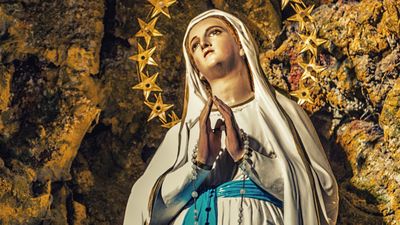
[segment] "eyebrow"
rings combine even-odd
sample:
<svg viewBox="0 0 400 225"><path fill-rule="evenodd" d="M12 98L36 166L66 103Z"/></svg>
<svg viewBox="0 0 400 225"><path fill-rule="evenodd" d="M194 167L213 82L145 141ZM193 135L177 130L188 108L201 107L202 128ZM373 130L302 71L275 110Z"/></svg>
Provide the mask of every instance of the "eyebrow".
<svg viewBox="0 0 400 225"><path fill-rule="evenodd" d="M217 25L215 25L208 27L205 31L205 33L208 33L208 31L215 27L221 28L221 29L225 31L226 30L222 27ZM191 45L193 41L197 36L194 36L189 43L189 47Z"/></svg>

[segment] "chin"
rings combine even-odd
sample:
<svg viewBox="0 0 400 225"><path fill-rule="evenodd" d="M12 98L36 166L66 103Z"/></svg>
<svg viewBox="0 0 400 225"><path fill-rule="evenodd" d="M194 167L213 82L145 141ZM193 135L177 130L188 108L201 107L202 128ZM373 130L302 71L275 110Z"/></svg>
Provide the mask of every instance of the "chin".
<svg viewBox="0 0 400 225"><path fill-rule="evenodd" d="M226 60L227 62L227 59L220 57L219 57L216 55L212 55L208 57L207 57L205 61L205 66L210 68L222 65Z"/></svg>
<svg viewBox="0 0 400 225"><path fill-rule="evenodd" d="M220 60L212 59L208 61L206 65L206 67L211 68L215 67L221 64L221 61Z"/></svg>

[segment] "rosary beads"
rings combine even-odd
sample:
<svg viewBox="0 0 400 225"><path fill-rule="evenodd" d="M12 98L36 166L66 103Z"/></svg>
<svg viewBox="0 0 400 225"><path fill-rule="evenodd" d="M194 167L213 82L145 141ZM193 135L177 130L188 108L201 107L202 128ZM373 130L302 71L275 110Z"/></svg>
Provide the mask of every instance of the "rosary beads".
<svg viewBox="0 0 400 225"><path fill-rule="evenodd" d="M242 182L242 187L240 190L241 199L240 203L239 212L238 225L242 224L243 220L243 205L245 190L245 184L246 176L248 176L248 173L246 169L247 160L248 160L250 156L249 143L248 137L246 133L241 129L240 130L240 134L244 144L244 154L239 167L241 169L242 173L242 178L243 184Z"/></svg>
<svg viewBox="0 0 400 225"><path fill-rule="evenodd" d="M196 144L193 151L192 156L192 190L193 190L191 195L194 201L194 225L198 225L198 211L197 207L196 202L198 195L197 190L196 192L195 182L197 178L198 171L197 160L197 154L198 148L197 144Z"/></svg>
<svg viewBox="0 0 400 225"><path fill-rule="evenodd" d="M238 218L238 224L241 225L243 221L243 206L244 196L246 192L245 188L245 184L246 178L248 174L246 167L251 153L249 148L249 144L248 135L240 128L240 135L243 145L244 153L242 158L240 161L239 167L242 173L242 182L243 180L242 186L240 190L240 202ZM211 170L212 167L197 161L198 146L197 143L194 147L192 154L192 172L191 176L192 186L192 191L191 195L193 199L194 203L194 225L199 225L199 213L197 205L197 199L199 195L196 189L195 181L197 180L198 171L201 167L201 169ZM220 150L216 160L217 161L223 150Z"/></svg>

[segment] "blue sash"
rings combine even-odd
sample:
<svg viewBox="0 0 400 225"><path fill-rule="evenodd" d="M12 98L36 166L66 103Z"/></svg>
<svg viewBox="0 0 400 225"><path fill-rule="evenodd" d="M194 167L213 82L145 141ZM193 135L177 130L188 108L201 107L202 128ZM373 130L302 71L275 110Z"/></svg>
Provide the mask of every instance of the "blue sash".
<svg viewBox="0 0 400 225"><path fill-rule="evenodd" d="M240 191L243 186L243 180L233 180L220 185L217 188L209 189L201 194L196 201L197 208L198 212L198 219L199 225L216 225L218 216L217 215L217 197L228 198L240 198L241 196ZM249 180L245 180L244 189L245 189L244 198L249 198L261 200L270 202L279 208L283 208L283 202L264 190L257 186L252 180L248 179ZM193 203L187 212L184 219L183 225L194 225L194 211L195 207Z"/></svg>

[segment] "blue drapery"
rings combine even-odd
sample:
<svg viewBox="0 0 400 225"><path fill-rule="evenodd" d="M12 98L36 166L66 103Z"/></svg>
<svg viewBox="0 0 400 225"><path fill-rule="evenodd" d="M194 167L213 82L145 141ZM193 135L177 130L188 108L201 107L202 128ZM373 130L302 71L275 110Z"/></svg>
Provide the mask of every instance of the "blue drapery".
<svg viewBox="0 0 400 225"><path fill-rule="evenodd" d="M196 204L198 212L198 219L199 225L216 225L218 216L217 207L217 197L230 198L240 198L241 196L240 190L243 188L243 180L234 180L222 184L216 188L209 189L201 194L196 201ZM283 202L275 197L269 193L265 191L258 186L251 180L247 179L244 183L244 188L245 192L243 198L251 198L270 202L279 208L283 208ZM183 225L193 225L195 221L194 216L195 205L193 203L185 216L184 220Z"/></svg>

